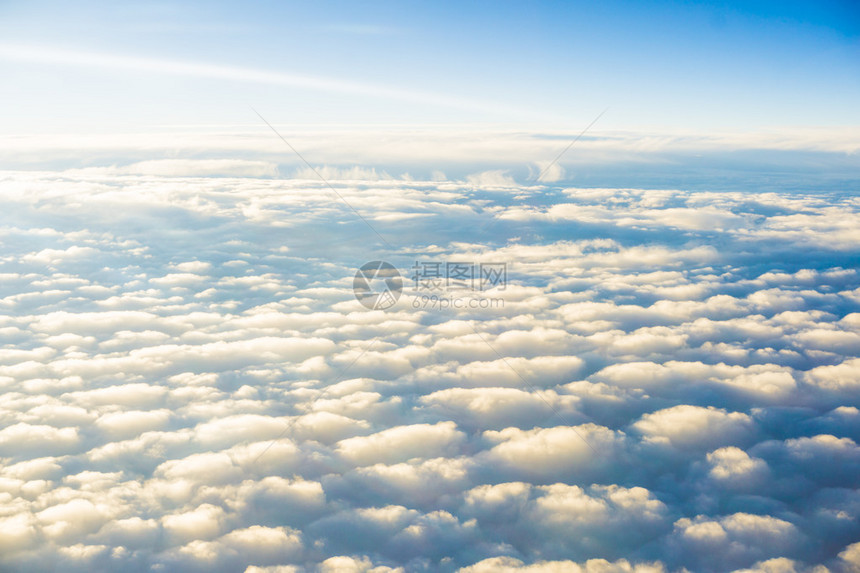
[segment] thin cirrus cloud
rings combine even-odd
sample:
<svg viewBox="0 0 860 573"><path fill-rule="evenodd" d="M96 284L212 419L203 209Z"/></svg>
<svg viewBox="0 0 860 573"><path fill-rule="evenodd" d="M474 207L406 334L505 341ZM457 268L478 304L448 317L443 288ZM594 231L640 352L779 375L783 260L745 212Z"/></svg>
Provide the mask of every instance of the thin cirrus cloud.
<svg viewBox="0 0 860 573"><path fill-rule="evenodd" d="M498 114L523 113L522 110L491 101L479 101L439 94L374 84L245 67L198 62L74 50L61 47L0 44L0 59L21 63L62 66L159 74L291 87L322 92L362 96L471 111L489 112Z"/></svg>

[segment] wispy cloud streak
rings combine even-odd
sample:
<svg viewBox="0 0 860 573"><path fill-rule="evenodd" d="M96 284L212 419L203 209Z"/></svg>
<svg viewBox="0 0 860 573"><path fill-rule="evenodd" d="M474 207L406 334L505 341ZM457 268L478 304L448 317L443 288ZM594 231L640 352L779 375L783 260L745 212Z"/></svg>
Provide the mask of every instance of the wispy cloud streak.
<svg viewBox="0 0 860 573"><path fill-rule="evenodd" d="M494 102L474 100L442 94L411 90L381 85L262 69L200 62L70 50L58 47L5 44L0 44L0 59L13 62L66 66L158 74L284 86L317 91L372 97L443 107L503 114L523 114L522 110Z"/></svg>

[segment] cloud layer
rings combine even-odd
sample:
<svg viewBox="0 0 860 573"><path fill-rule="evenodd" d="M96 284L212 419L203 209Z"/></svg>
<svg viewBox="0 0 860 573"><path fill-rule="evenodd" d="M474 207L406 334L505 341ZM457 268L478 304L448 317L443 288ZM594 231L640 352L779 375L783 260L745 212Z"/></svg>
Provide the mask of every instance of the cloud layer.
<svg viewBox="0 0 860 573"><path fill-rule="evenodd" d="M269 163L209 160L187 165L163 160L100 171L4 172L0 177L3 202L0 312L0 561L4 570L125 571L628 571L707 570L803 571L819 565L844 572L860 565L860 446L860 280L856 268L858 200L840 193L759 193L552 187L519 184L499 171L455 181L409 181L354 171L334 187L392 245L389 249L323 183L258 178L276 173ZM479 294L504 301L500 308L414 308L420 294L409 286L390 311L367 311L352 295L352 277L361 263L387 259L407 274L416 260L507 262L507 287Z"/></svg>

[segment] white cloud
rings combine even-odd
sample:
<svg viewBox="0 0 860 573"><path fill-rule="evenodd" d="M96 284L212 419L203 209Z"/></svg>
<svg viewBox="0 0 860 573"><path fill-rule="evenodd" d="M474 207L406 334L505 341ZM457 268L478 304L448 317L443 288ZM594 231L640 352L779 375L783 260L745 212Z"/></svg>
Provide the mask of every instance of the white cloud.
<svg viewBox="0 0 860 573"><path fill-rule="evenodd" d="M526 565L522 560L511 557L492 557L460 569L460 573L485 573L498 572L505 573L514 572L537 573L661 573L667 570L661 563L631 563L624 559L614 562L610 562L604 559L592 559L582 564L571 561L541 561Z"/></svg>
<svg viewBox="0 0 860 573"><path fill-rule="evenodd" d="M851 358L836 365L820 366L812 369L806 373L806 377L809 383L814 384L828 390L839 391L856 392L860 387L860 358Z"/></svg>
<svg viewBox="0 0 860 573"><path fill-rule="evenodd" d="M708 473L709 477L728 487L741 489L758 486L764 483L769 476L769 468L763 460L749 456L746 452L736 447L729 446L708 453L706 458L710 468Z"/></svg>
<svg viewBox="0 0 860 573"><path fill-rule="evenodd" d="M710 406L706 408L690 405L680 405L645 415L638 421L633 424L633 428L641 433L650 441L657 444L665 444L682 448L710 447L731 444L743 441L749 437L753 429L753 421L748 415L738 412L730 412Z"/></svg>
<svg viewBox="0 0 860 573"><path fill-rule="evenodd" d="M391 462L404 461L414 458L436 457L446 453L455 453L466 436L458 430L453 422L441 422L434 425L424 424L393 427L368 436L349 438L338 442L337 449L344 457L358 465L368 465L379 462Z"/></svg>
<svg viewBox="0 0 860 573"><path fill-rule="evenodd" d="M362 222L318 181L267 178L277 158L255 151L260 141L246 140L243 154L227 155L233 142L211 140L212 160L148 153L87 171L2 173L0 292L0 568L46 570L62 562L71 570L258 571L347 570L518 570L535 571L796 570L846 567L856 559L858 442L856 391L860 288L848 252L857 201L834 195L569 188L516 184L516 171L489 161L467 163L485 174L467 181L390 178L370 163L321 160L336 188L398 248L382 251ZM415 309L406 296L391 311L364 311L350 292L356 266L379 257L392 261L407 276L416 259L507 262L508 285L479 294L504 299L501 309ZM485 139L463 157L504 157L522 138ZM410 135L375 144L405 157L422 154L420 133ZM554 140L523 152L522 161L536 165ZM451 154L471 147L467 140L448 141ZM719 148L725 141L716 136L700 144ZM491 233L475 236L494 217ZM179 149L196 140L177 136ZM343 132L328 143L345 146ZM578 174L574 158L563 169Z"/></svg>
<svg viewBox="0 0 860 573"><path fill-rule="evenodd" d="M503 170L491 170L478 173L472 174L467 177L467 181L474 186L487 189L509 189L517 186L516 182Z"/></svg>

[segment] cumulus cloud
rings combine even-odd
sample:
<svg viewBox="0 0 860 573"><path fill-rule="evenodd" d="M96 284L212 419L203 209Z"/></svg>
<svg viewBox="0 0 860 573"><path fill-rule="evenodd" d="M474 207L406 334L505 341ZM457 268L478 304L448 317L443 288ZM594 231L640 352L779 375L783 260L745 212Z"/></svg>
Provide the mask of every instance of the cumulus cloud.
<svg viewBox="0 0 860 573"><path fill-rule="evenodd" d="M491 170L478 173L472 174L467 177L468 182L478 187L491 189L500 188L512 188L516 186L516 183L511 176L507 174L504 170Z"/></svg>
<svg viewBox="0 0 860 573"><path fill-rule="evenodd" d="M456 453L459 444L465 437L463 433L457 430L454 422L441 422L434 425L421 424L417 425L393 427L368 436L349 438L338 443L337 448L341 455L357 465L364 465L382 462L404 461L415 458L435 457L446 452Z"/></svg>
<svg viewBox="0 0 860 573"><path fill-rule="evenodd" d="M137 157L65 172L3 172L0 272L0 568L13 570L310 571L500 571L849 570L859 562L856 540L860 534L858 376L860 285L854 259L858 202L844 193L756 193L564 186L573 164L556 165L539 181L519 183L517 170L492 162L525 141L546 152L559 142L509 134L474 145L446 140L448 154L469 150L469 169L452 177L406 178L361 160L376 145L391 156L414 157L427 151L411 136L372 144L344 164L320 150L321 172L356 211L343 204L312 171L277 180L277 158L258 151L256 139L209 142L222 150L245 145L235 159ZM506 263L506 284L483 288L444 288L435 295L499 300L497 306L426 305L412 275L420 262ZM405 286L396 305L386 311L363 308L351 290L358 265L382 258L399 268ZM824 141L763 139L771 145L826 147ZM697 141L705 149L740 144L716 136ZM590 139L590 151L629 145L621 135L613 144ZM537 166L547 155L527 151L521 159ZM669 149L677 143L653 140L648 146Z"/></svg>
<svg viewBox="0 0 860 573"><path fill-rule="evenodd" d="M747 488L763 484L768 477L768 466L763 460L751 457L744 451L736 447L724 447L709 453L706 458L710 468L708 475L712 479L733 488Z"/></svg>
<svg viewBox="0 0 860 573"><path fill-rule="evenodd" d="M676 447L711 447L716 445L729 444L743 440L753 428L753 421L748 415L738 412L730 412L710 406L706 408L690 405L680 405L645 415L631 427L643 434L647 440L657 444L665 444Z"/></svg>
<svg viewBox="0 0 860 573"><path fill-rule="evenodd" d="M778 557L787 553L796 553L798 545L802 538L800 533L792 523L772 516L766 516L743 513L737 513L712 520L699 515L694 518L682 518L676 522L674 535L684 551L690 552L695 562L709 568L708 562L713 555L722 554L721 559L724 563L731 564L766 557Z"/></svg>

